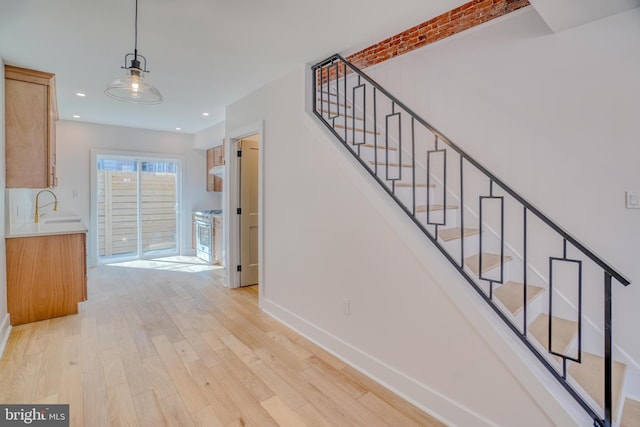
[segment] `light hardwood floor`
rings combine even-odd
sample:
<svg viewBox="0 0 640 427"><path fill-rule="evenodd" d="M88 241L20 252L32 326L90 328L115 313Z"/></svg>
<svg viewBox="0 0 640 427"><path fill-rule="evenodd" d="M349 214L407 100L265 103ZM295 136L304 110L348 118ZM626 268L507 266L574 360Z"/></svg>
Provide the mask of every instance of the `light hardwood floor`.
<svg viewBox="0 0 640 427"><path fill-rule="evenodd" d="M161 269L103 266L89 270L89 300L81 305L80 314L14 327L0 365L0 403L70 403L71 426L206 426L210 427L271 426L319 427L326 426L438 426L442 424L260 311L257 302L257 287L229 290L222 286L221 270L204 271L195 263L192 272L178 271L180 262L156 264Z"/></svg>

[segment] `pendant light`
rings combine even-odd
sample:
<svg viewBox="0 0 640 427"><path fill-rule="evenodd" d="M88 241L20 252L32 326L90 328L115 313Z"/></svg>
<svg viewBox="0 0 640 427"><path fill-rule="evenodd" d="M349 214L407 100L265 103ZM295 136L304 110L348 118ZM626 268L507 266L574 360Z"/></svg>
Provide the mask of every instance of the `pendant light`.
<svg viewBox="0 0 640 427"><path fill-rule="evenodd" d="M122 101L138 104L158 104L162 103L163 99L158 89L144 79L144 74L149 72L146 68L146 58L138 54L137 47L138 0L135 0L135 36L134 53L129 53L125 55L125 65L121 68L126 70L125 76L116 79L105 89L104 93L110 97ZM130 59L130 66L127 65ZM144 62L140 62L139 58Z"/></svg>

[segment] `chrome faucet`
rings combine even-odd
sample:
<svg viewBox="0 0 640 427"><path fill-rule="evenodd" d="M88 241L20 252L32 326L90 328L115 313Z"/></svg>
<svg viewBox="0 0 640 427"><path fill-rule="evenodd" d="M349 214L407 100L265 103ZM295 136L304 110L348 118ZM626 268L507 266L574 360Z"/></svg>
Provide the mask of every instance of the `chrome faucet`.
<svg viewBox="0 0 640 427"><path fill-rule="evenodd" d="M36 197L35 206L35 223L39 223L39 208L45 207L54 204L54 209L52 210L57 211L58 207L58 203L57 196L50 190L41 190L41 191L37 193ZM39 206L39 197L42 192L47 192L54 196L55 201Z"/></svg>

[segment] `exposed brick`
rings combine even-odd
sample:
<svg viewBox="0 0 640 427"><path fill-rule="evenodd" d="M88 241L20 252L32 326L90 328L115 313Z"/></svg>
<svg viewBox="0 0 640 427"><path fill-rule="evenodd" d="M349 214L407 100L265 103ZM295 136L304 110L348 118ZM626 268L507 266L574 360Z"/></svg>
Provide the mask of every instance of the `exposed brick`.
<svg viewBox="0 0 640 427"><path fill-rule="evenodd" d="M351 55L346 59L357 67L364 68L384 61L401 54L406 53L423 46L468 29L521 8L530 5L529 0L473 0L469 2L430 20L417 25L378 43Z"/></svg>
<svg viewBox="0 0 640 427"><path fill-rule="evenodd" d="M517 10L530 4L528 0L507 0L507 13Z"/></svg>

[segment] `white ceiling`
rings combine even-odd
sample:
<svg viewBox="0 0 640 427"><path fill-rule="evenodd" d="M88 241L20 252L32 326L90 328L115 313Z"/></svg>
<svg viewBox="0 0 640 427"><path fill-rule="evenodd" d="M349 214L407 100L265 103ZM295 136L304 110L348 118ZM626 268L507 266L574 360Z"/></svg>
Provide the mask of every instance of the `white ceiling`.
<svg viewBox="0 0 640 427"><path fill-rule="evenodd" d="M545 21L552 31L557 32L590 22L640 6L640 0L530 0L531 4Z"/></svg>
<svg viewBox="0 0 640 427"><path fill-rule="evenodd" d="M8 64L56 73L59 119L170 131L180 127L183 133L195 133L224 119L224 107L287 72L294 65L322 59L330 54L364 47L463 4L466 0L327 0L321 2L305 0L139 0L138 51L147 58L150 73L147 77L163 94L164 104L151 106L133 105L108 98L102 93L109 82L123 74L124 54L133 51L135 0L0 0L0 57ZM87 93L85 98L76 97L76 92Z"/></svg>

